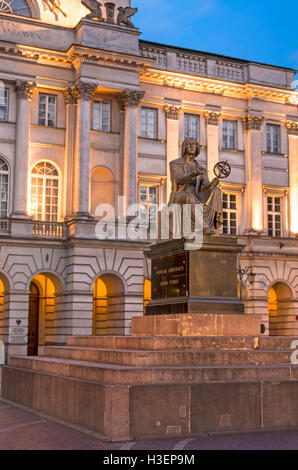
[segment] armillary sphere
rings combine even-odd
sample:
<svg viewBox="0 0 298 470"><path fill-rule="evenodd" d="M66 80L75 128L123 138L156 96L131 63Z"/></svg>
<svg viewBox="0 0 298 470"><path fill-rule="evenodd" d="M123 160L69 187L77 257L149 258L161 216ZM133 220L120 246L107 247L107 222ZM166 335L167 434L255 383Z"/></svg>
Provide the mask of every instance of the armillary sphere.
<svg viewBox="0 0 298 470"><path fill-rule="evenodd" d="M230 174L231 172L231 168L228 162L226 161L223 161L216 163L213 170L216 177L219 178L223 179L227 178Z"/></svg>

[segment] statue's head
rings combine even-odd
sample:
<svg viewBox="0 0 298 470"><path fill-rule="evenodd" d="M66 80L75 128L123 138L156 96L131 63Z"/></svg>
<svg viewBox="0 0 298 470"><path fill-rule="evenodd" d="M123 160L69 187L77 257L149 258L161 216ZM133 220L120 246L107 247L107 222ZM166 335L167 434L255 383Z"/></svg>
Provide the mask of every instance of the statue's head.
<svg viewBox="0 0 298 470"><path fill-rule="evenodd" d="M181 152L182 157L185 158L186 155L192 155L194 159L195 158L199 155L200 151L200 145L198 141L196 139L192 138L186 138L183 142Z"/></svg>

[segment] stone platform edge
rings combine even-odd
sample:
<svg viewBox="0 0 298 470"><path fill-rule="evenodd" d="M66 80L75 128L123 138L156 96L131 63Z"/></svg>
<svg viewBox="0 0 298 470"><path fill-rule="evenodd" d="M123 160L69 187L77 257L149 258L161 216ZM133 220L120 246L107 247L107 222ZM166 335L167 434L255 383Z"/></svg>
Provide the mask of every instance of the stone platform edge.
<svg viewBox="0 0 298 470"><path fill-rule="evenodd" d="M247 336L260 336L261 320L261 316L255 315L205 314L173 314L169 315L157 315L138 317L132 317L132 335L135 336Z"/></svg>

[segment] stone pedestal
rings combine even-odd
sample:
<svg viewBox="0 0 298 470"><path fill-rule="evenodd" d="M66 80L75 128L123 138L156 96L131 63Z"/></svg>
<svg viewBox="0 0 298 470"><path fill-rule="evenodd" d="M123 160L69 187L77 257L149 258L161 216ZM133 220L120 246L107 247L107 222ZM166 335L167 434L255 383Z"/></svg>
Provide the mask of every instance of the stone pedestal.
<svg viewBox="0 0 298 470"><path fill-rule="evenodd" d="M191 314L243 314L244 308L242 301L237 296L237 254L242 251L243 247L237 244L237 240L230 237L217 237L205 236L202 249L194 251L185 251L183 240L172 240L157 244L151 247L149 256L152 260L152 299L146 307L146 315Z"/></svg>
<svg viewBox="0 0 298 470"><path fill-rule="evenodd" d="M191 314L178 315L153 315L142 317L136 317L132 318L132 335L143 336L170 336L179 337L183 336L190 337L206 336L204 337L219 336L223 337L230 336L258 336L260 333L260 316L246 315L239 316L224 314L203 314L201 315Z"/></svg>

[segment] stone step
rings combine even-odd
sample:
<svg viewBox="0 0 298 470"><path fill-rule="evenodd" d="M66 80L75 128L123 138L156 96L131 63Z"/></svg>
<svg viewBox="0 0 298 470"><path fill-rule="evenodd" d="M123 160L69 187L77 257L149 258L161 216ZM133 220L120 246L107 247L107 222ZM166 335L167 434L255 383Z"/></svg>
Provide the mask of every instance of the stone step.
<svg viewBox="0 0 298 470"><path fill-rule="evenodd" d="M248 366L210 367L206 366L194 367L139 367L103 364L43 357L35 357L13 356L9 360L9 366L16 368L61 376L113 385L113 384L126 385L165 384L223 382L248 382L279 381L298 380L298 366Z"/></svg>
<svg viewBox="0 0 298 470"><path fill-rule="evenodd" d="M108 349L92 348L82 348L66 346L62 347L48 346L39 347L39 355L45 357L58 358L68 360L72 360L101 363L137 366L143 367L148 366L210 366L223 365L227 366L238 365L291 365L291 351L273 350L248 350L198 351L140 351Z"/></svg>
<svg viewBox="0 0 298 470"><path fill-rule="evenodd" d="M273 350L290 350L292 342L297 340L297 337L288 337L283 336L275 337L238 337L220 337L216 336L210 337L168 337L121 336L73 336L67 338L67 346L108 349L145 350L157 351L160 350L224 350L248 350L257 349L264 350L268 349Z"/></svg>
<svg viewBox="0 0 298 470"><path fill-rule="evenodd" d="M237 382L216 381L212 382L129 385L119 384L113 385L8 366L3 366L3 387L2 398L26 407L89 429L101 434L106 441L129 441L144 438L176 437L180 439L187 435L193 437L200 433L223 433L289 429L296 429L298 424L298 410L297 406L298 380L241 381Z"/></svg>

